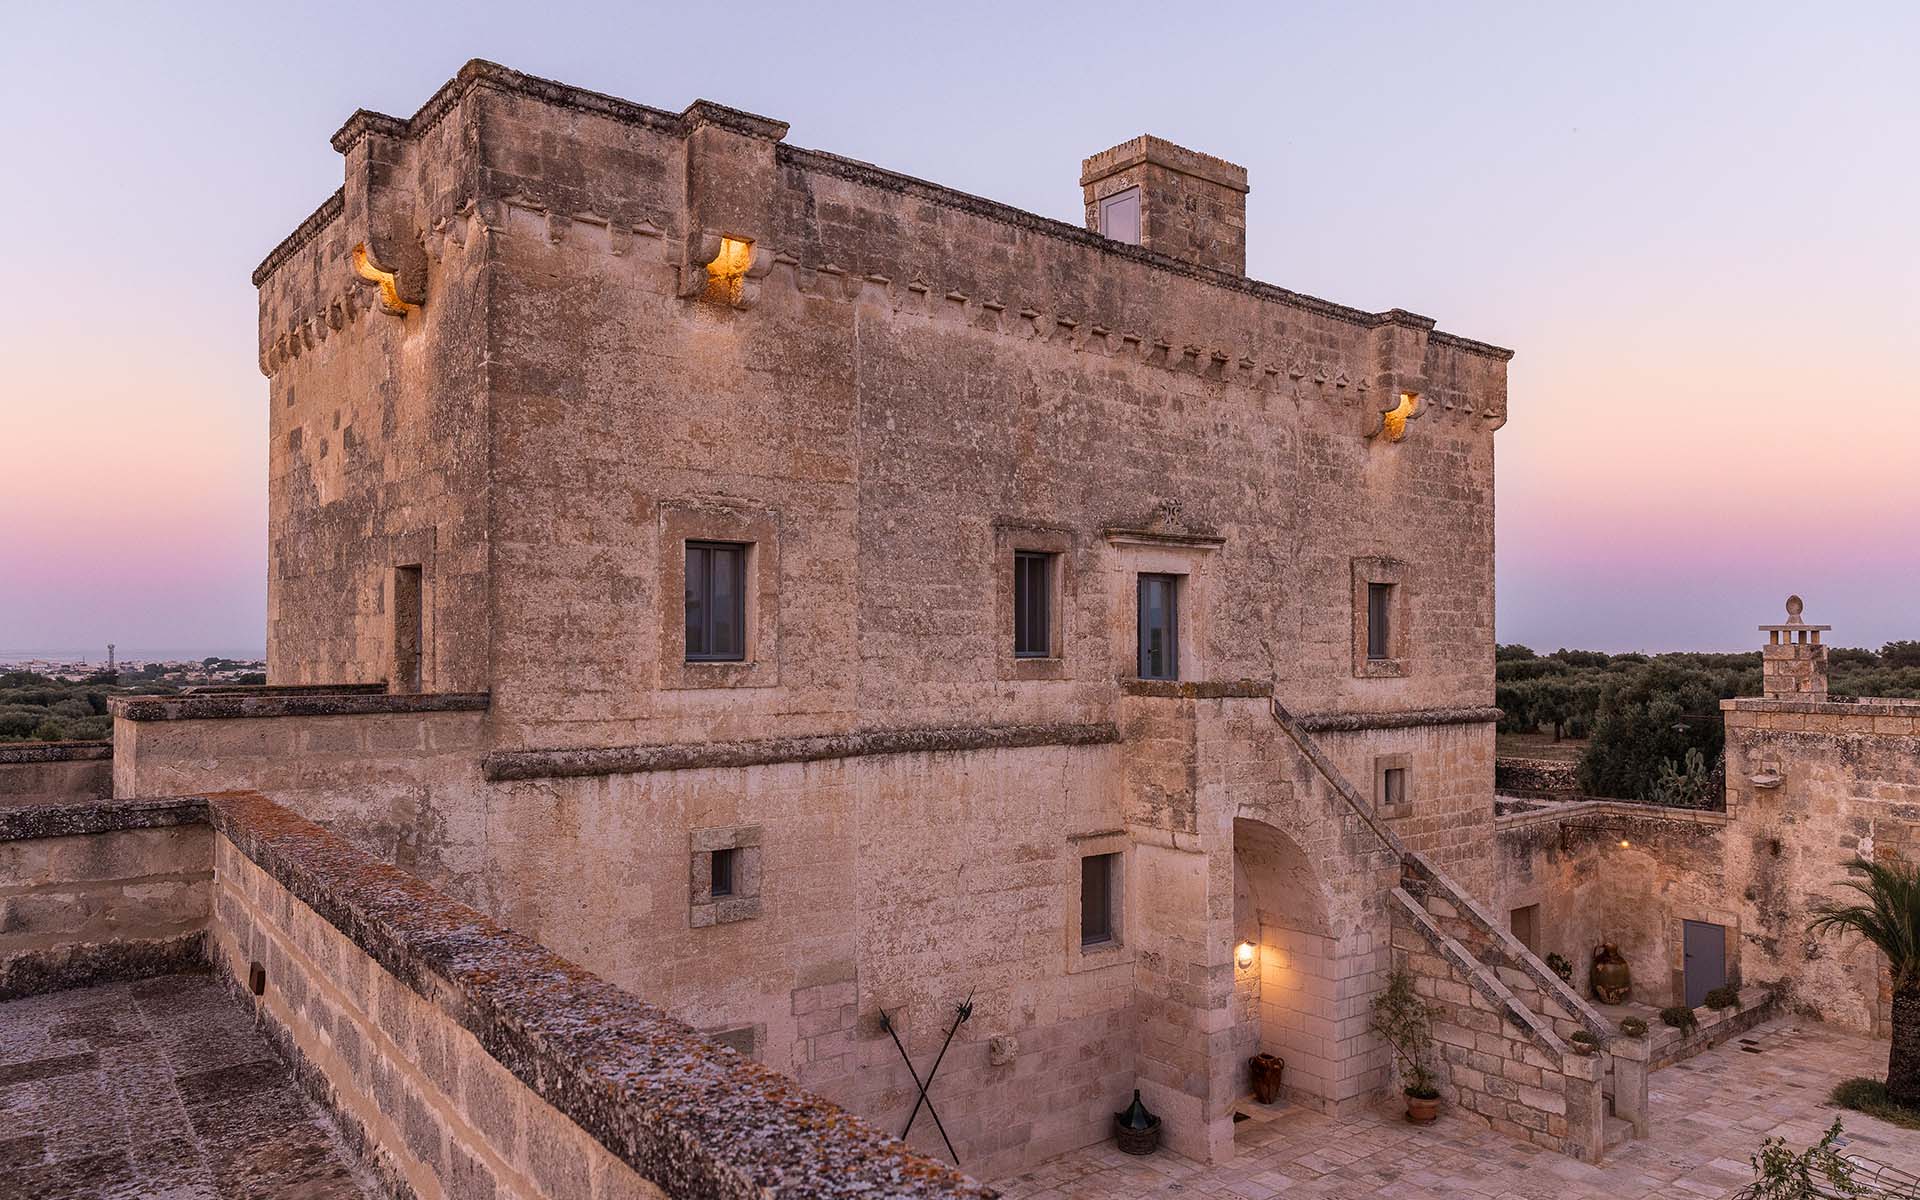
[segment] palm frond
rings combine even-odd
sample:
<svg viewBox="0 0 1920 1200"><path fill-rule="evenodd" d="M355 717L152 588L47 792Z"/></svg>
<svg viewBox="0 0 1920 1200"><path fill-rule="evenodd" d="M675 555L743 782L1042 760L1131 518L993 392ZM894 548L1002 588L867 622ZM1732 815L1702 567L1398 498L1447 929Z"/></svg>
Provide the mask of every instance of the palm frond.
<svg viewBox="0 0 1920 1200"><path fill-rule="evenodd" d="M1810 934L1854 932L1878 948L1887 958L1896 988L1920 979L1920 869L1900 859L1878 862L1857 857L1846 865L1854 874L1838 884L1859 894L1862 902L1842 903L1823 900L1811 905Z"/></svg>

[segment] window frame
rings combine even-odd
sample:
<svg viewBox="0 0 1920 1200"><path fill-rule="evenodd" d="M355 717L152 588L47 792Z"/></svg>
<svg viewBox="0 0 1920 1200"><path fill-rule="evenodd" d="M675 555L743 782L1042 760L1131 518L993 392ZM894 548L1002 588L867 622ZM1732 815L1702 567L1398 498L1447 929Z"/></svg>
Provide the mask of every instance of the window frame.
<svg viewBox="0 0 1920 1200"><path fill-rule="evenodd" d="M1373 760L1373 775L1374 779L1373 800L1376 814L1384 818L1399 818L1411 815L1414 807L1416 780L1412 755L1405 753L1394 753L1375 756ZM1392 772L1399 772L1401 791L1398 800L1391 797Z"/></svg>
<svg viewBox="0 0 1920 1200"><path fill-rule="evenodd" d="M1033 660L1057 657L1054 635L1055 575L1058 556L1056 552L1021 548L1014 551L1013 608L1013 654L1016 659ZM1033 627L1036 582L1037 584L1038 630Z"/></svg>
<svg viewBox="0 0 1920 1200"><path fill-rule="evenodd" d="M1115 918L1114 887L1119 871L1119 851L1103 851L1082 855L1080 859L1080 920L1079 937L1082 950L1103 948L1117 942L1119 938L1118 923ZM1089 886L1092 878L1088 868L1099 863L1100 892L1098 908L1101 916L1101 933L1097 936L1089 936L1088 917L1090 902Z"/></svg>
<svg viewBox="0 0 1920 1200"><path fill-rule="evenodd" d="M1140 185L1135 184L1118 190L1096 200L1096 220L1101 236L1125 245L1144 246L1144 204L1143 191ZM1131 239L1119 237L1112 233L1109 217L1111 212L1129 203L1133 206L1133 235Z"/></svg>
<svg viewBox="0 0 1920 1200"><path fill-rule="evenodd" d="M1400 678L1410 675L1412 568L1406 561L1384 557L1359 557L1352 559L1352 673L1355 678L1368 679ZM1385 647L1373 645L1372 603L1375 586L1386 586ZM1379 647L1385 650L1384 656L1374 653Z"/></svg>
<svg viewBox="0 0 1920 1200"><path fill-rule="evenodd" d="M1176 681L1180 680L1180 599L1182 575L1161 571L1141 571L1136 573L1136 677L1143 680ZM1148 669L1150 652L1147 592L1150 584L1163 584L1166 588L1165 612L1164 633L1168 661L1166 673L1150 673Z"/></svg>
<svg viewBox="0 0 1920 1200"><path fill-rule="evenodd" d="M690 866L689 927L696 929L757 918L761 915L763 875L763 829L758 825L692 830L689 835ZM717 893L713 887L722 870L715 864L722 855L729 861L725 876L731 890Z"/></svg>
<svg viewBox="0 0 1920 1200"><path fill-rule="evenodd" d="M1392 612L1395 584L1370 581L1366 585L1367 598L1366 609L1366 655L1370 662L1382 662L1391 659L1393 623Z"/></svg>
<svg viewBox="0 0 1920 1200"><path fill-rule="evenodd" d="M738 861L741 852L739 847L721 847L710 851L710 878L709 895L716 900L735 896Z"/></svg>
<svg viewBox="0 0 1920 1200"><path fill-rule="evenodd" d="M683 619L686 627L683 645L684 661L688 663L742 663L747 661L748 631L747 594L753 543L707 539L689 538L684 541L683 594ZM711 599L715 593L716 567L723 554L731 561L731 606L735 645L725 650L711 649L716 639L718 605ZM704 555L705 568L699 581L706 595L699 608L704 627L700 631L703 650L694 649L695 557L696 553Z"/></svg>

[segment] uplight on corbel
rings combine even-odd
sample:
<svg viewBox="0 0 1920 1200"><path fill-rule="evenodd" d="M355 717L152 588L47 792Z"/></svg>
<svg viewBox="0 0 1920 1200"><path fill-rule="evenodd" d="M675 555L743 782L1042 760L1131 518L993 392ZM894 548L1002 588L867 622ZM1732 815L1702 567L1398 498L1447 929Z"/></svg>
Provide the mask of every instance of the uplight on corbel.
<svg viewBox="0 0 1920 1200"><path fill-rule="evenodd" d="M1404 437L1408 421L1417 415L1419 410L1419 399L1418 394L1410 392L1400 392L1397 405L1383 414L1380 434L1386 442L1398 442Z"/></svg>
<svg viewBox="0 0 1920 1200"><path fill-rule="evenodd" d="M394 272L381 269L370 257L365 244L361 243L354 247L351 254L352 268L360 277L377 284L382 308L393 315L404 316L414 307L400 296L397 277Z"/></svg>
<svg viewBox="0 0 1920 1200"><path fill-rule="evenodd" d="M1242 969L1250 968L1254 963L1256 951L1254 946L1251 942L1243 941L1235 949L1235 960L1238 966Z"/></svg>

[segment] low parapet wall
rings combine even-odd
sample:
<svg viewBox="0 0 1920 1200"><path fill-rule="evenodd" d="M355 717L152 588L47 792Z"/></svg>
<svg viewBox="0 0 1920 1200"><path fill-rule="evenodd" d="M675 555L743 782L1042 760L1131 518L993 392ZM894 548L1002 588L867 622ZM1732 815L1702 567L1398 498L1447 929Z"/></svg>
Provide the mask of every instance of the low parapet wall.
<svg viewBox="0 0 1920 1200"><path fill-rule="evenodd" d="M171 800L145 803L80 805L61 803L0 808L0 1001L125 977L161 973L197 962L210 911L212 883L211 835L204 821L204 803Z"/></svg>
<svg viewBox="0 0 1920 1200"><path fill-rule="evenodd" d="M991 1192L670 1017L255 793L228 793L179 801L20 809L0 815L0 887L49 884L125 893L164 866L200 890L184 910L195 942L243 996L314 1097L329 1106L395 1195L575 1197L990 1197ZM90 944L91 930L41 927L50 943ZM125 975L180 968L124 956L116 966ZM0 941L0 964L22 959L20 944Z"/></svg>
<svg viewBox="0 0 1920 1200"><path fill-rule="evenodd" d="M397 695L338 688L211 693L165 697L117 697L108 702L115 719L114 794L122 796L180 795L225 790L256 790L338 833L370 853L450 890L473 864L472 847L460 839L478 835L472 823L449 819L484 788L479 772L488 702L486 694Z"/></svg>
<svg viewBox="0 0 1920 1200"><path fill-rule="evenodd" d="M112 794L112 742L106 740L86 741L0 743L0 804L31 803L69 799L80 801L104 799Z"/></svg>

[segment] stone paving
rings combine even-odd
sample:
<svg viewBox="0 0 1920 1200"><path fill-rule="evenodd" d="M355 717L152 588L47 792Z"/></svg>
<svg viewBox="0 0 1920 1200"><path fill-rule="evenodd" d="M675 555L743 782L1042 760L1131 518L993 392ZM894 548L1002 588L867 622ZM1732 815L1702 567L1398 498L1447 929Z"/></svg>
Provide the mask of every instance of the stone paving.
<svg viewBox="0 0 1920 1200"><path fill-rule="evenodd" d="M285 1064L255 1031L250 1013L208 975L178 975L61 992L0 1003L0 1199L69 1200L208 1200L259 1197L354 1200L374 1194L356 1175L333 1124L298 1088Z"/></svg>
<svg viewBox="0 0 1920 1200"><path fill-rule="evenodd" d="M1624 1200L1728 1197L1752 1179L1748 1159L1767 1136L1783 1136L1798 1150L1817 1141L1836 1116L1844 1117L1850 1152L1905 1171L1920 1173L1920 1134L1823 1105L1831 1084L1848 1076L1884 1074L1887 1045L1796 1018L1778 1018L1718 1048L1657 1072L1650 1079L1651 1134L1614 1149L1597 1167L1509 1140L1454 1114L1423 1130L1386 1111L1340 1121L1296 1108L1244 1106L1251 1119L1238 1125L1236 1160L1213 1169L1167 1153L1132 1159L1109 1143L1054 1159L1027 1174L998 1182L1008 1200L1116 1200L1168 1196L1233 1200L1387 1197L1409 1200Z"/></svg>

